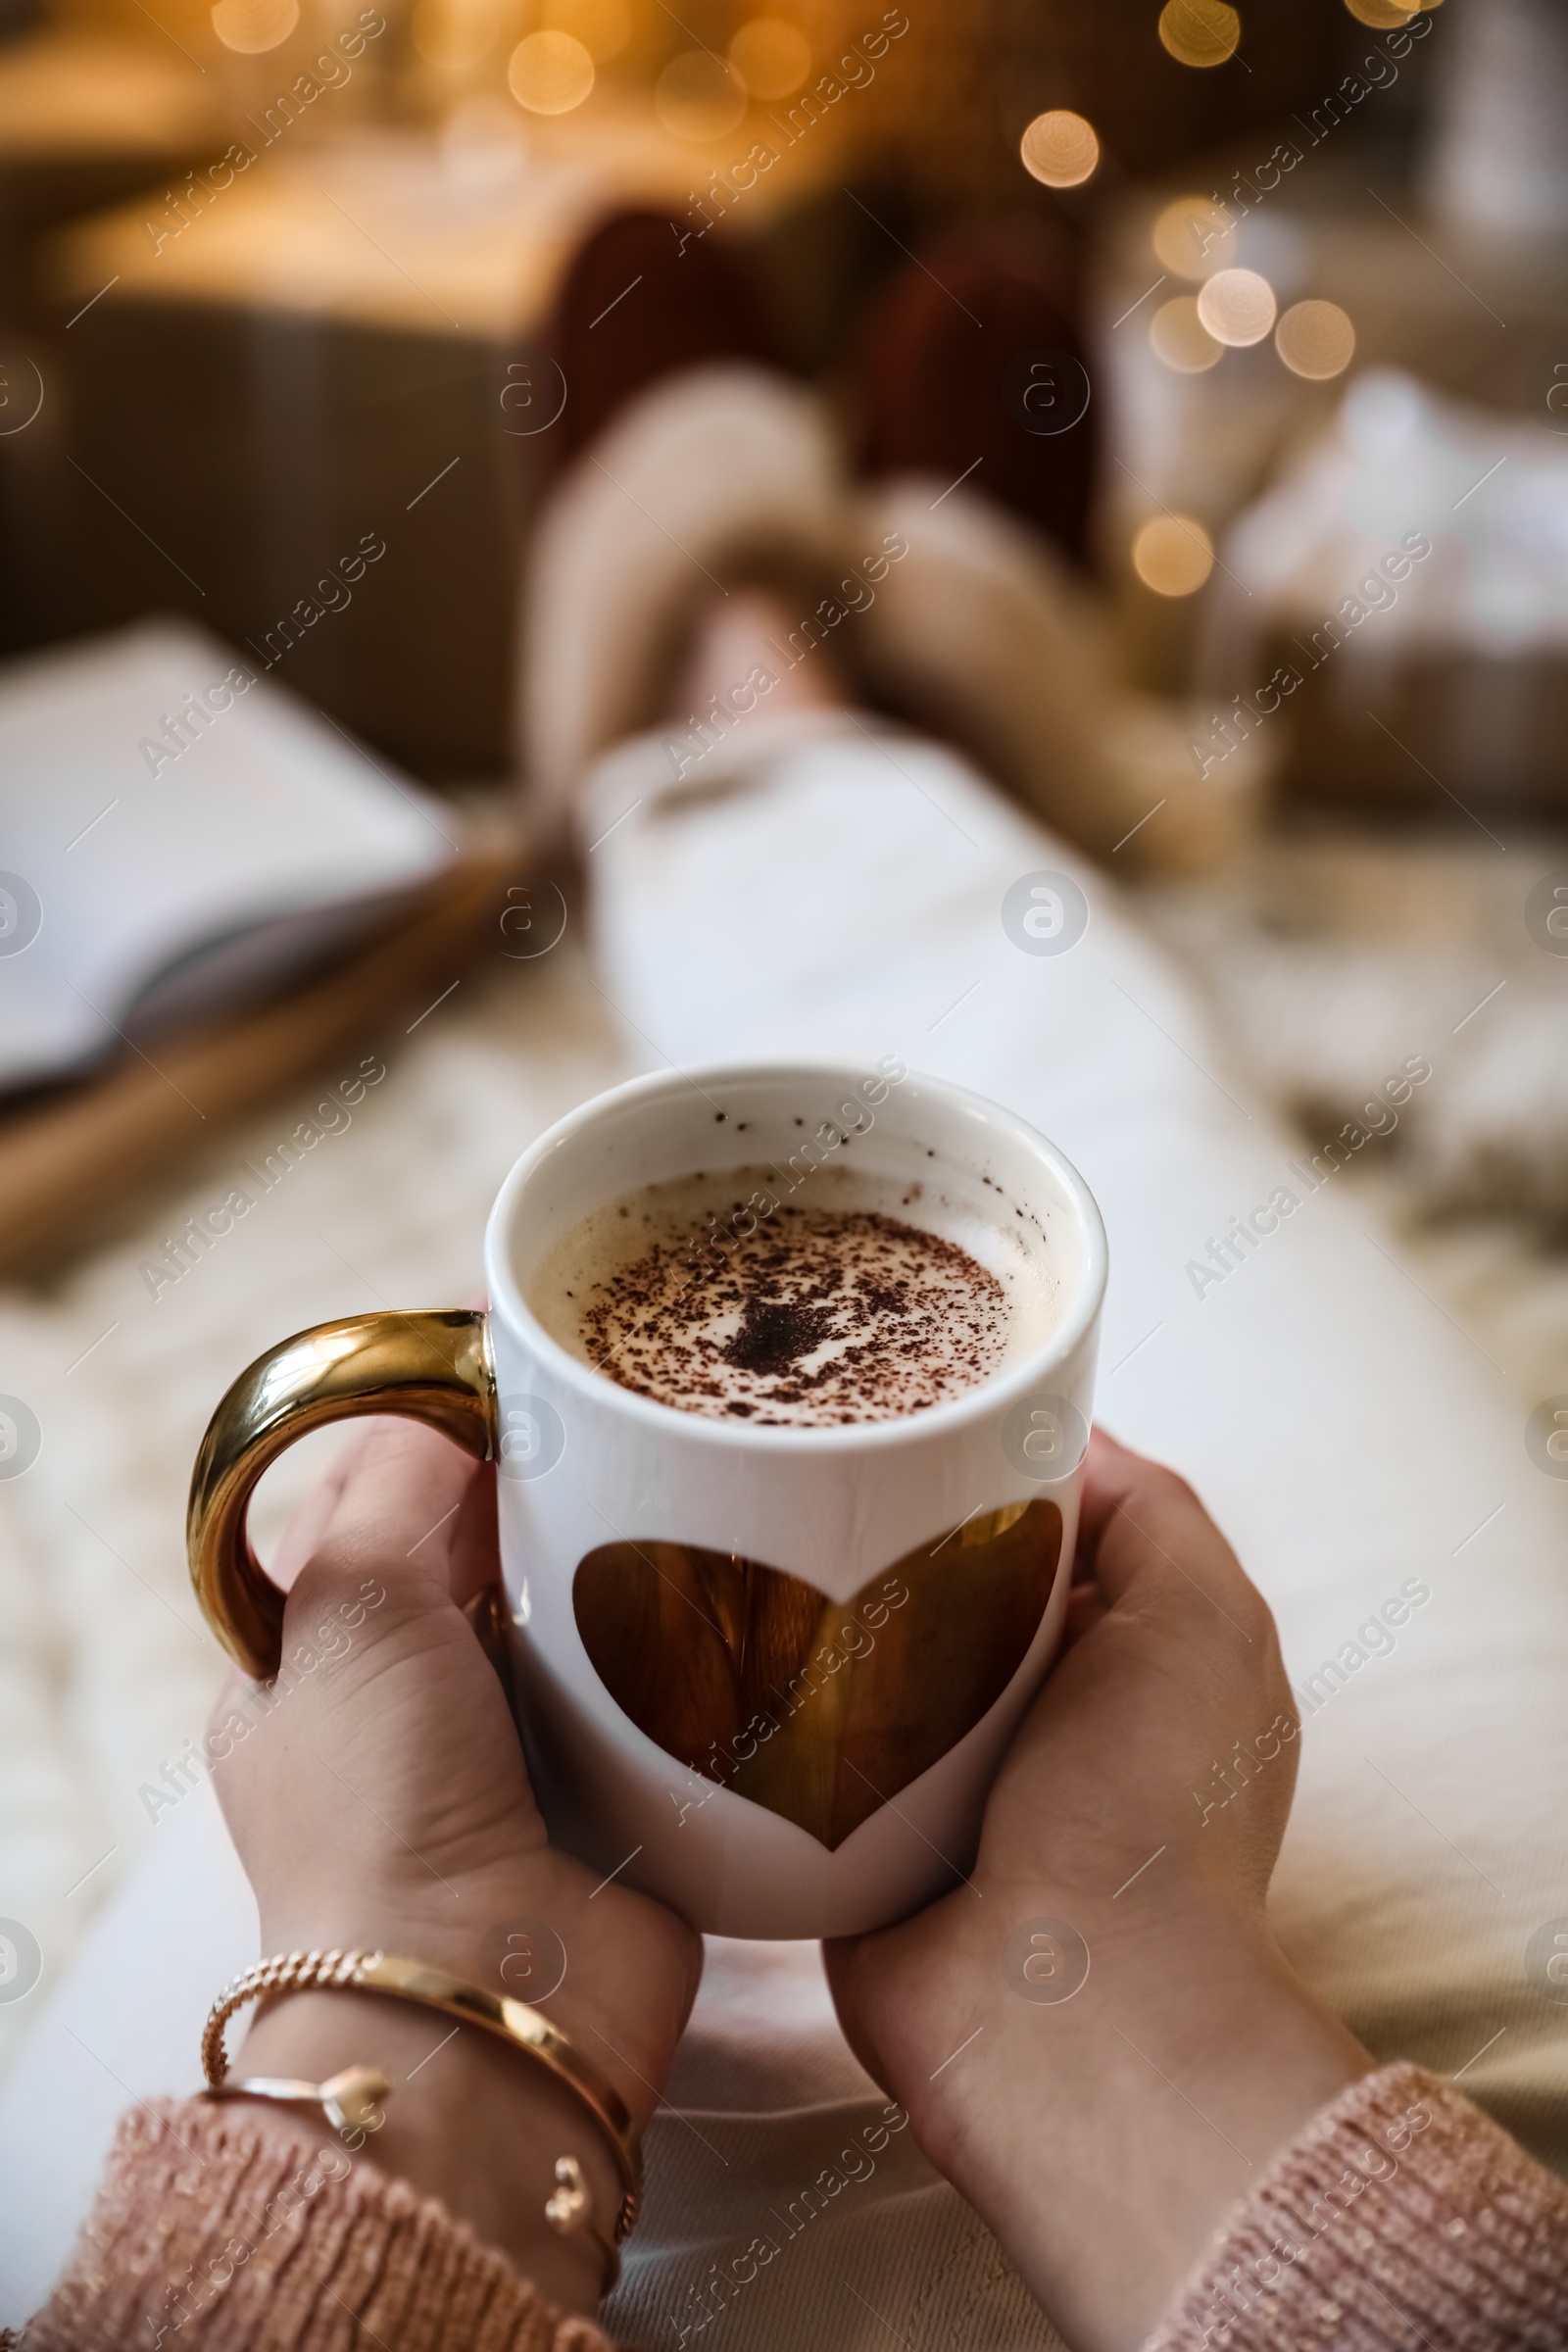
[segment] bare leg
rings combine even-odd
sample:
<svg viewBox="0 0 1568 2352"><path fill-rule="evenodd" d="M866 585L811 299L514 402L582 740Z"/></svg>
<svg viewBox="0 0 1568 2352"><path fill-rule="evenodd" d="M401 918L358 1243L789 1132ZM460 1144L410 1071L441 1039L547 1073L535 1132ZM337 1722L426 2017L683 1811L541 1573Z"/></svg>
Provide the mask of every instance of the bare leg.
<svg viewBox="0 0 1568 2352"><path fill-rule="evenodd" d="M852 700L842 665L829 646L819 642L791 665L790 631L801 626L799 615L774 589L746 585L711 603L699 619L686 664L678 676L669 705L671 715L700 714L715 700L733 712L736 693L750 682L756 691L755 711L773 715L788 710L843 708ZM760 670L773 682L763 688L755 673Z"/></svg>

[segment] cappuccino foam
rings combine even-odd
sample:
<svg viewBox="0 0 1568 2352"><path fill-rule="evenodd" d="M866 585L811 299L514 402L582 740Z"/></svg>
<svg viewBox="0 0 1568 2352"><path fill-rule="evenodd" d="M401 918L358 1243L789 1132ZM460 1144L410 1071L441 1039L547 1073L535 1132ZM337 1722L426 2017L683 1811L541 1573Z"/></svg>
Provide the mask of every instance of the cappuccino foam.
<svg viewBox="0 0 1568 2352"><path fill-rule="evenodd" d="M609 1202L569 1230L547 1255L529 1289L530 1304L551 1335L572 1354L632 1392L686 1412L769 1426L854 1424L899 1418L958 1396L1040 1346L1054 1318L1054 1287L1040 1262L997 1218L965 1217L923 1187L835 1167L814 1172L799 1202L777 1200L777 1179L767 1168L741 1168L656 1184Z"/></svg>

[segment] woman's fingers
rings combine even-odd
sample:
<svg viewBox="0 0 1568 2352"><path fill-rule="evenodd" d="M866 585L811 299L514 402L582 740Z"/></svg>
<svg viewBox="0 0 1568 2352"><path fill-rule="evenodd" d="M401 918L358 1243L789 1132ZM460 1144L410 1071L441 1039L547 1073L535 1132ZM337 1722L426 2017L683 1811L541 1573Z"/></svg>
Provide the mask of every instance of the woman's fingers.
<svg viewBox="0 0 1568 2352"><path fill-rule="evenodd" d="M480 1563L493 1559L493 1495L472 1498L474 1487L493 1488L493 1481L479 1464L437 1432L416 1421L378 1419L339 1468L329 1510L314 1529L309 1557L300 1579L301 1605L314 1608L319 1599L352 1590L372 1573L385 1587L391 1605L381 1621L385 1626L453 1597L456 1571L462 1598L484 1581Z"/></svg>
<svg viewBox="0 0 1568 2352"><path fill-rule="evenodd" d="M1128 1449L1097 1428L1092 1434L1085 1478L1079 1539L1079 1567L1090 1566L1102 1594L1112 1605L1130 1598L1180 1604L1191 1598L1221 1609L1250 1632L1252 1617L1268 1620L1266 1605L1197 1495L1176 1473Z"/></svg>
<svg viewBox="0 0 1568 2352"><path fill-rule="evenodd" d="M384 1424L368 1421L352 1427L317 1484L312 1488L287 1521L269 1571L273 1582L286 1592L291 1589L297 1575L318 1544L331 1517L348 1477L374 1429Z"/></svg>
<svg viewBox="0 0 1568 2352"><path fill-rule="evenodd" d="M1149 1477L1158 1466L1122 1445L1097 1424L1091 1432L1081 1506L1078 1551L1098 1569L1098 1551L1103 1536L1113 1528L1116 1517L1130 1506L1135 1513L1145 1500Z"/></svg>
<svg viewBox="0 0 1568 2352"><path fill-rule="evenodd" d="M452 1540L449 1563L449 1583L453 1597L461 1606L485 1586L498 1582L500 1574L496 1475L492 1465L473 1464L457 1517L452 1524Z"/></svg>
<svg viewBox="0 0 1568 2352"><path fill-rule="evenodd" d="M1090 1632L1108 1614L1108 1606L1095 1584L1082 1584L1071 1587L1062 1629L1060 1651L1062 1655Z"/></svg>
<svg viewBox="0 0 1568 2352"><path fill-rule="evenodd" d="M222 1725L230 1714L238 1710L256 1687L236 1664L229 1668L208 1718L209 1733Z"/></svg>

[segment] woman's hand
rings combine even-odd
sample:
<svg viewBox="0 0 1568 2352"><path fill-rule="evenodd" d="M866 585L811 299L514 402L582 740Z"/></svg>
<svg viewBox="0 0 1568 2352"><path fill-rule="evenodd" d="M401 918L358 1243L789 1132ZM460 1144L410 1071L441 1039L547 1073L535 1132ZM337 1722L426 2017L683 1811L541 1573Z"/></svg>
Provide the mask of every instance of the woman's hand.
<svg viewBox="0 0 1568 2352"><path fill-rule="evenodd" d="M233 1743L214 1772L220 1799L259 1902L263 1951L377 1945L540 2004L609 2080L640 2128L655 2107L701 1975L701 1940L668 1911L550 1846L502 1690L458 1605L497 1574L493 1475L433 1433L408 1421L369 1425L290 1528L276 1571L289 1590L279 1681L259 1690L235 1676L218 1704L214 1729ZM541 2223L557 2155L575 2152L588 2164L602 2228L617 2202L613 2169L594 2125L544 2070L481 2032L383 1996L331 1992L288 1996L256 2021L231 2074L322 2078L355 2061L382 2064L397 2085L368 2154L446 2200L558 2298L587 2307L597 2287L597 2262L588 2240L556 2237Z"/></svg>
<svg viewBox="0 0 1568 2352"><path fill-rule="evenodd" d="M1269 1611L1195 1495L1178 1478L1095 1433L1087 1475L1066 1650L1015 1740L989 1801L972 1880L901 1927L826 1947L840 2021L867 2068L906 2106L924 2150L986 2219L1042 2303L1081 2352L1138 2344L1206 2248L1214 2226L1312 2113L1372 2062L1287 1967L1265 1920L1264 1898L1291 1804L1298 1725Z"/></svg>

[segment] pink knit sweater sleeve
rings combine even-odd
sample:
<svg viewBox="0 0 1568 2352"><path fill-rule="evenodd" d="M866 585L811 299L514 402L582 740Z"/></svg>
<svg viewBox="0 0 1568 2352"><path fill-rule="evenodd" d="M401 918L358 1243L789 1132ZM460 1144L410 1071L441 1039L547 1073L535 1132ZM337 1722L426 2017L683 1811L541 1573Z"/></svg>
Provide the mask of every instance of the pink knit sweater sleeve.
<svg viewBox="0 0 1568 2352"><path fill-rule="evenodd" d="M1568 2186L1529 2158L1509 2135L1438 2077L1399 2063L1364 2077L1316 2115L1220 2229L1204 2265L1148 2340L1144 2352L1197 2352L1211 2345L1235 2352L1563 2352L1568 2343Z"/></svg>
<svg viewBox="0 0 1568 2352"><path fill-rule="evenodd" d="M155 2352L159 2344L220 2352L360 2352L378 2344L404 2352L612 2352L609 2340L589 2321L562 2316L436 2201L343 2150L284 2111L164 2099L136 2108L122 2121L97 2199L71 2262L46 2305L24 2331L25 2352Z"/></svg>
<svg viewBox="0 0 1568 2352"><path fill-rule="evenodd" d="M606 2337L586 2320L562 2317L440 2205L283 2115L166 2100L123 2119L91 2218L50 2302L25 2330L27 2352L102 2352L105 2346L158 2346L171 2334L217 2352L362 2352L367 2339L407 2352L612 2352ZM1221 2229L1207 2261L1150 2338L1144 2352L1561 2352L1568 2343L1568 2187L1531 2161L1508 2135L1436 2077L1400 2064L1363 2078L1311 2121Z"/></svg>

